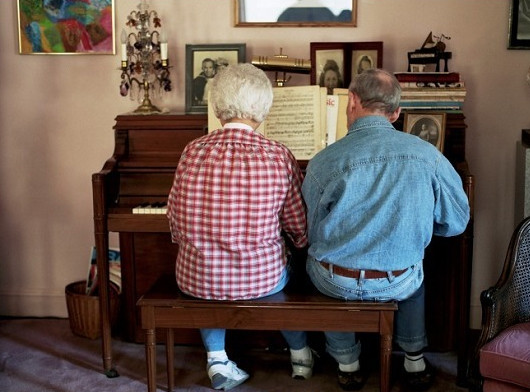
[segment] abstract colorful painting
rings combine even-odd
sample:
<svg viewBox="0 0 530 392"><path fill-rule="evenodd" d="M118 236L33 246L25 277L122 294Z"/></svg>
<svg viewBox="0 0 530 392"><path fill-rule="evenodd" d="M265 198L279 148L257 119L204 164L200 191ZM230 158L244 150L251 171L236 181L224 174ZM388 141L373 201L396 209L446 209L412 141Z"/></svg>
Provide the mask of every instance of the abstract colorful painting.
<svg viewBox="0 0 530 392"><path fill-rule="evenodd" d="M114 0L18 0L19 34L19 53L25 54L115 54L114 23Z"/></svg>

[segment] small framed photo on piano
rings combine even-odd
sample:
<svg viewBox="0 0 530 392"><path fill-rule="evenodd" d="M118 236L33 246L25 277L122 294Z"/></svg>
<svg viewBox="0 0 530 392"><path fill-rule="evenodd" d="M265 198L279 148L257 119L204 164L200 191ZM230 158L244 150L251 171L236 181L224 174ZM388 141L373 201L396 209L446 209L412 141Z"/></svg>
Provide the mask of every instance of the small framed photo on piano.
<svg viewBox="0 0 530 392"><path fill-rule="evenodd" d="M207 112L209 83L221 69L228 65L245 62L246 58L246 44L242 43L234 44L218 44L186 45L186 112Z"/></svg>
<svg viewBox="0 0 530 392"><path fill-rule="evenodd" d="M446 112L415 112L413 113L405 113L404 118L404 132L413 134L434 145L439 151L443 153L445 134Z"/></svg>
<svg viewBox="0 0 530 392"><path fill-rule="evenodd" d="M383 60L383 41L375 42L310 42L310 49L311 70L310 79L310 84L315 85L319 85L328 89L328 94L332 94L333 88L348 88L353 77L365 69L372 68L382 68Z"/></svg>

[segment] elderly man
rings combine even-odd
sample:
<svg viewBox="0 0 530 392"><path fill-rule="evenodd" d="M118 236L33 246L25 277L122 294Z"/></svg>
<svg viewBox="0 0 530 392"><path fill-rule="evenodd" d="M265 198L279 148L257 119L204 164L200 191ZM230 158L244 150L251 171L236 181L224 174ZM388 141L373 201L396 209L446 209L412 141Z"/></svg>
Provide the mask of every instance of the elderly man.
<svg viewBox="0 0 530 392"><path fill-rule="evenodd" d="M427 389L433 381L433 369L423 356L423 350L427 345L424 318L423 256L432 235L453 236L464 232L469 219L469 205L461 180L451 164L435 147L416 136L394 130L392 124L399 116L400 86L394 76L381 69L370 69L356 76L349 87L349 98L347 106L348 132L346 136L317 154L309 163L302 189L308 212L308 250L307 271L313 284L324 294L345 300L398 301L394 340L406 353L403 368L407 384L414 389ZM338 381L343 390L358 390L365 380L359 364L360 346L353 333L326 332L327 350L338 363Z"/></svg>

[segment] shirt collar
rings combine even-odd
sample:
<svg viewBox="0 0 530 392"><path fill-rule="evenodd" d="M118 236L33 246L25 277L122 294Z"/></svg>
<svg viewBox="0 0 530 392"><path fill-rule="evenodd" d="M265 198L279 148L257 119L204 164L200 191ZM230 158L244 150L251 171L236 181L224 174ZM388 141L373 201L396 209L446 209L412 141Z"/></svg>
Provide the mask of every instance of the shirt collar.
<svg viewBox="0 0 530 392"><path fill-rule="evenodd" d="M223 128L224 129L242 129L251 130L252 132L253 128L252 127L246 124L241 123L237 122L229 122L231 123L226 123Z"/></svg>
<svg viewBox="0 0 530 392"><path fill-rule="evenodd" d="M385 126L391 124L386 117L377 115L371 115L369 116L365 116L357 119L349 128L348 133L354 132L368 127L379 126Z"/></svg>

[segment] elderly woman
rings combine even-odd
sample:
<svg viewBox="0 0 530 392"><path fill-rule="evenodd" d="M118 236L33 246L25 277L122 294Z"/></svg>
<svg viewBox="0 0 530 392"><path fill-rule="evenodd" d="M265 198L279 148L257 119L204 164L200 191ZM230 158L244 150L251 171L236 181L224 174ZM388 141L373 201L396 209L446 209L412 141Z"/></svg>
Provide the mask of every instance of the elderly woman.
<svg viewBox="0 0 530 392"><path fill-rule="evenodd" d="M302 175L295 159L290 151L280 143L267 139L255 130L265 119L272 105L273 93L271 84L264 72L250 64L229 65L214 78L210 95L211 104L223 127L186 145L178 165L168 200L168 215L172 238L179 246L176 262L176 280L182 292L195 297L214 300L235 300L259 298L281 291L289 277L289 256L282 234L286 233L297 248L306 246L306 213L301 194ZM244 382L250 376L228 358L225 348L225 329L201 329L201 336L207 352L207 371L214 389L230 389ZM292 377L308 379L312 374L313 358L312 350L306 345L306 334L301 331L282 331L291 351Z"/></svg>

